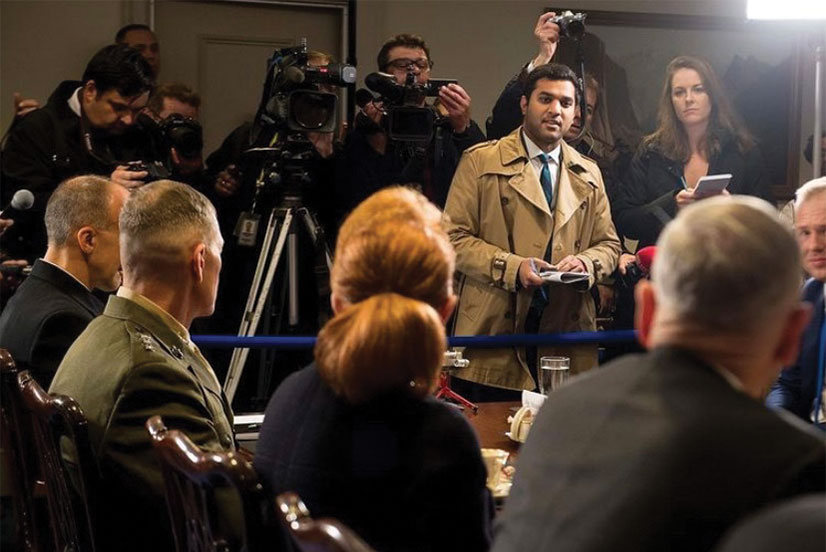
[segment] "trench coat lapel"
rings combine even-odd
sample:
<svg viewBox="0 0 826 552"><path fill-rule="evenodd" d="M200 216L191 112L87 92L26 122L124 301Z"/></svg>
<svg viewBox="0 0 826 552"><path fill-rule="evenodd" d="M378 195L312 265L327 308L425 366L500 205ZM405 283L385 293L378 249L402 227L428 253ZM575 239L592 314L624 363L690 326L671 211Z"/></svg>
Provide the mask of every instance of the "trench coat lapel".
<svg viewBox="0 0 826 552"><path fill-rule="evenodd" d="M578 165L577 160L571 153L573 149L563 145L563 156L557 190L554 223L554 236L567 223L582 206L595 186L581 177L577 173L569 168L574 165Z"/></svg>
<svg viewBox="0 0 826 552"><path fill-rule="evenodd" d="M521 137L521 127L501 140L501 160L502 166L513 170L514 174L509 178L508 183L515 191L530 203L550 217L551 213L537 176L532 168ZM517 162L522 161L521 171Z"/></svg>

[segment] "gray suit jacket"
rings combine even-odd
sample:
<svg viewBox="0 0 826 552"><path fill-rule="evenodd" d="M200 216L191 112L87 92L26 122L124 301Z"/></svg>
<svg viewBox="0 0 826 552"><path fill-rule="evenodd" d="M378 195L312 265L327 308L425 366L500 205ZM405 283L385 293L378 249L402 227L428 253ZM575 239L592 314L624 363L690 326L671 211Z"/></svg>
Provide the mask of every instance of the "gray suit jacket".
<svg viewBox="0 0 826 552"><path fill-rule="evenodd" d="M822 435L785 412L782 416L733 388L720 374L684 350L664 348L642 355L627 355L553 393L545 403L519 457L514 486L494 538L494 552L562 550L567 551L700 551L709 550L731 524L775 499L807 492L823 492L826 485L826 449Z"/></svg>

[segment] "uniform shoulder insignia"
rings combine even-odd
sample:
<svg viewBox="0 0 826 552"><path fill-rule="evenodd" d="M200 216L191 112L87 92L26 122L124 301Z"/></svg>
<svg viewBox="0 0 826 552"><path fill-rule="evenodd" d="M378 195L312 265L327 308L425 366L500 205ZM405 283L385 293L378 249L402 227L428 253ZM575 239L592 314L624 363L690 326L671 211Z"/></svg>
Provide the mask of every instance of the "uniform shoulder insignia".
<svg viewBox="0 0 826 552"><path fill-rule="evenodd" d="M153 340L148 334L139 333L139 340L142 346L145 351L154 351L154 347Z"/></svg>
<svg viewBox="0 0 826 552"><path fill-rule="evenodd" d="M180 360L182 360L184 356L182 351L180 347L173 345L170 349L171 354L176 358Z"/></svg>

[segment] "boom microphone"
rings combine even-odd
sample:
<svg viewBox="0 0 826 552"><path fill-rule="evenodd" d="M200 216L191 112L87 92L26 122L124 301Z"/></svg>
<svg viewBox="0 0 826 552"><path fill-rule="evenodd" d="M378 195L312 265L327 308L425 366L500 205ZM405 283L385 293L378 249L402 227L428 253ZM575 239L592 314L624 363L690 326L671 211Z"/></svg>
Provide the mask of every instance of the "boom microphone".
<svg viewBox="0 0 826 552"><path fill-rule="evenodd" d="M33 206L35 198L32 192L26 189L20 189L14 194L10 204L0 211L0 218L10 219L14 219L19 212L28 210Z"/></svg>

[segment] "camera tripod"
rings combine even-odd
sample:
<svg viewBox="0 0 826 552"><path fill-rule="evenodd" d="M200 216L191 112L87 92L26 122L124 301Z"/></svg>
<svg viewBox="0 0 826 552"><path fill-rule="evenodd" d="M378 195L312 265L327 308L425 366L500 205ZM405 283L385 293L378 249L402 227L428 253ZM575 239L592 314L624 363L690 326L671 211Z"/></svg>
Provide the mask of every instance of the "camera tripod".
<svg viewBox="0 0 826 552"><path fill-rule="evenodd" d="M303 222L311 238L315 248L322 247L328 273L332 266L332 257L325 240L323 231L313 215L296 194L284 197L282 204L272 209L268 221L265 235L238 334L239 337L250 337L255 335L269 296L279 263L286 249L286 283L288 294L288 321L290 326L295 326L299 323L298 286L298 220ZM233 352L223 389L230 403L233 399L249 353L249 348L236 347ZM273 239L276 233L279 228L277 239Z"/></svg>

